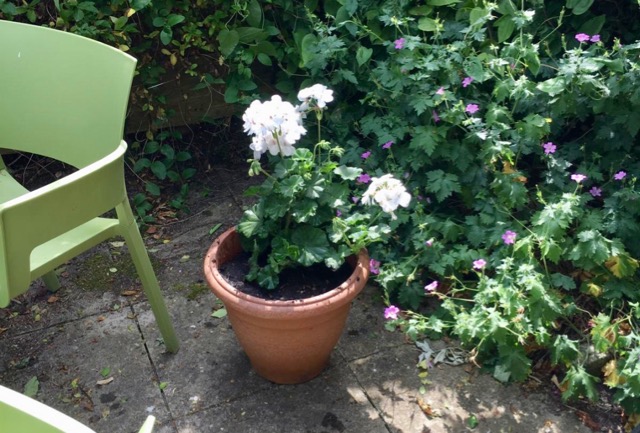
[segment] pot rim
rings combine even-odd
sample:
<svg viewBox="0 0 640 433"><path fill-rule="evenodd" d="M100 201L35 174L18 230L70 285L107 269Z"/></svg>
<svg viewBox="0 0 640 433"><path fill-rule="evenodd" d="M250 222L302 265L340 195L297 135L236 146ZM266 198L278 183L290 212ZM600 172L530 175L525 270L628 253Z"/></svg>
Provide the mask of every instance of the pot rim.
<svg viewBox="0 0 640 433"><path fill-rule="evenodd" d="M224 242L232 241L232 236L239 236L234 225L214 240L206 255L204 262L204 271L207 282L216 296L225 302L244 303L249 303L261 308L298 311L314 308L316 304L324 302L334 304L341 304L358 294L367 282L369 275L369 257L366 249L362 249L357 255L357 261L350 276L340 285L320 295L302 299L286 300L270 300L257 297L247 294L237 289L227 282L220 272L217 258L220 247Z"/></svg>

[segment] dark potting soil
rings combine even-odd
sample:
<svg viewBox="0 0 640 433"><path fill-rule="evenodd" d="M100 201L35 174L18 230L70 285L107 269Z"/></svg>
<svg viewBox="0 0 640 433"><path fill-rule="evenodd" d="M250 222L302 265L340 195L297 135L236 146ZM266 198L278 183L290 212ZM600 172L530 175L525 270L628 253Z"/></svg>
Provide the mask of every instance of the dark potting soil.
<svg viewBox="0 0 640 433"><path fill-rule="evenodd" d="M243 253L232 260L221 265L219 270L221 275L235 288L249 295L268 300L299 300L323 294L337 287L349 278L353 270L347 263L335 271L328 268L322 264L318 264L308 267L304 267L284 270L280 275L280 284L273 290L264 289L254 282L249 282L244 279L249 270L249 254Z"/></svg>

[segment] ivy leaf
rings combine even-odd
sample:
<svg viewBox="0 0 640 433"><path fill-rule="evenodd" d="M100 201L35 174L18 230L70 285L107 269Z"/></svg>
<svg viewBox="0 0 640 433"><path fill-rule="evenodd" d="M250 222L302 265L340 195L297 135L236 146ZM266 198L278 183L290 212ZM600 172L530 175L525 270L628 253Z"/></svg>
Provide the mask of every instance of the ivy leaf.
<svg viewBox="0 0 640 433"><path fill-rule="evenodd" d="M372 55L373 51L371 48L360 46L357 51L356 54L356 60L359 66L361 66L366 63L368 62Z"/></svg>
<svg viewBox="0 0 640 433"><path fill-rule="evenodd" d="M220 45L220 52L225 56L229 56L234 49L237 45L240 39L238 32L234 30L223 29L219 33L217 39Z"/></svg>

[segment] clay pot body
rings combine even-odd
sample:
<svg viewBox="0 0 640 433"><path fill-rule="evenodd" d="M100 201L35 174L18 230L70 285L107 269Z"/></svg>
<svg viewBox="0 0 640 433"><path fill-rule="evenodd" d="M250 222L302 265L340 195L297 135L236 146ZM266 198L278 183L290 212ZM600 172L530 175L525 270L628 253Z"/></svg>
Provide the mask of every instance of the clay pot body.
<svg viewBox="0 0 640 433"><path fill-rule="evenodd" d="M282 301L266 300L246 294L234 288L219 274L219 266L239 255L242 251L239 234L232 227L215 240L207 254L204 265L205 277L212 291L223 303L237 338L250 360L253 367L259 375L275 383L286 384L302 383L319 375L326 366L343 330L353 299L363 288L369 276L369 258L365 249L358 256L349 257L349 263L354 267L351 276L340 286L321 295L301 300Z"/></svg>

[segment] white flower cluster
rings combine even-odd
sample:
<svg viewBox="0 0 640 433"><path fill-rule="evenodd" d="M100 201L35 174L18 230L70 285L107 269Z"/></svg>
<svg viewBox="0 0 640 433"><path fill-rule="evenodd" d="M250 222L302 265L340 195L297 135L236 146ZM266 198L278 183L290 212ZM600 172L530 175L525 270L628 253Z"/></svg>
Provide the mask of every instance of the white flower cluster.
<svg viewBox="0 0 640 433"><path fill-rule="evenodd" d="M322 109L326 108L326 104L333 101L333 91L329 89L325 86L320 84L315 84L313 86L300 90L297 96L302 103L299 108L302 111L306 110L312 100L315 101L318 108Z"/></svg>
<svg viewBox="0 0 640 433"><path fill-rule="evenodd" d="M333 91L322 85L318 84L301 90L298 94L298 98L302 103L298 106L294 106L277 95L272 96L270 101L262 102L258 100L253 101L243 115L244 131L249 135L253 136L250 147L254 153L254 158L258 159L268 151L271 155L291 156L295 151L294 145L307 132L302 124L302 120L312 101L315 101L316 106L321 110L325 108L327 103L333 101Z"/></svg>
<svg viewBox="0 0 640 433"><path fill-rule="evenodd" d="M391 174L387 174L380 177L373 177L370 184L362 198L362 203L369 205L375 202L381 207L384 212L390 213L393 219L396 219L394 212L399 206L406 207L410 204L411 197L402 183L402 182L396 179Z"/></svg>
<svg viewBox="0 0 640 433"><path fill-rule="evenodd" d="M295 152L294 145L307 131L302 125L302 118L300 112L291 103L282 100L280 96L274 95L271 100L263 103L258 100L252 102L243 115L244 125L244 131L253 137L250 147L254 153L254 158L259 159L261 155L268 151L273 155L279 154L283 156L290 156Z"/></svg>

